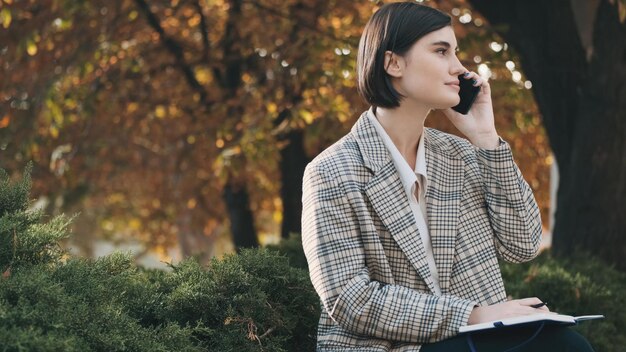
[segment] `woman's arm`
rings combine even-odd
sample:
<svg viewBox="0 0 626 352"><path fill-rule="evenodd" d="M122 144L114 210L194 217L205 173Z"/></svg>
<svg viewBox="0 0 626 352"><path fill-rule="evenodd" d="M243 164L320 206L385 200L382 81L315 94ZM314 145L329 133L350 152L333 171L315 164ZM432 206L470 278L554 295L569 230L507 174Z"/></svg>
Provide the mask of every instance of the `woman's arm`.
<svg viewBox="0 0 626 352"><path fill-rule="evenodd" d="M303 187L302 240L309 267L311 280L329 316L344 329L357 334L389 340L421 343L437 341L457 334L459 327L466 324L475 302L448 295L437 296L422 293L403 286L383 283L371 279L357 215L350 205L348 195L336 177L316 164L310 164L305 171Z"/></svg>
<svg viewBox="0 0 626 352"><path fill-rule="evenodd" d="M525 180L514 161L508 143L501 141L499 146L494 149L477 149L477 156L488 212L492 227L496 235L494 239L495 245L502 258L511 262L522 262L530 260L537 255L541 239L542 227L539 209L534 198L532 190Z"/></svg>
<svg viewBox="0 0 626 352"><path fill-rule="evenodd" d="M509 145L500 139L495 128L490 86L487 80L482 79L476 72L467 72L467 78L476 80L476 86L481 86L481 90L468 114L463 116L449 108L443 112L455 126L478 148L477 155L490 220L495 233L494 242L499 253L506 261L519 262L527 261L535 257L538 252L542 232L540 214L531 189L525 181L513 159Z"/></svg>

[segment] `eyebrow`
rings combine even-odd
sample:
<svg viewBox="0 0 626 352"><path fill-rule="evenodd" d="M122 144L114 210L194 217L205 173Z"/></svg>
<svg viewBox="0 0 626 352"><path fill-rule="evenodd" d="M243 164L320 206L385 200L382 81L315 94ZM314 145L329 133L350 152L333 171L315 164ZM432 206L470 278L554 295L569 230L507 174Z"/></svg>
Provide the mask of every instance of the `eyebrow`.
<svg viewBox="0 0 626 352"><path fill-rule="evenodd" d="M438 41L431 44L432 46L439 45L443 46L447 48L450 48L451 46L451 44L445 41ZM458 45L455 49L455 51L457 51L459 50Z"/></svg>

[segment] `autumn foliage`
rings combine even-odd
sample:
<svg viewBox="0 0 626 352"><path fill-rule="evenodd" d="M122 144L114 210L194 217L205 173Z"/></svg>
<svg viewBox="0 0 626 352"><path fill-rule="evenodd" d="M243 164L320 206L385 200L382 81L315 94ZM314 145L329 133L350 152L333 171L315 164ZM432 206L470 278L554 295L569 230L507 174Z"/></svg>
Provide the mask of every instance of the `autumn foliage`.
<svg viewBox="0 0 626 352"><path fill-rule="evenodd" d="M298 158L305 162L346 132L366 107L356 94L354 70L357 45L364 22L380 4L371 1L255 0L102 0L88 1L46 0L0 1L0 128L1 166L17 173L29 159L35 161L33 191L51 213L82 213L75 223L76 245L89 252L92 237L105 235L118 240L133 238L162 253L178 245L185 255L204 253L204 260L213 254L229 251L233 220L224 191L238 192L253 217L243 221L252 224L246 235L260 238L262 244L278 234L285 215L297 218L299 213L287 213L299 199L298 188L286 195L280 188L298 183L298 168L285 164L281 154L290 143L305 151ZM539 203L547 226L550 152L539 114L513 51L465 1L427 1L452 15L461 50L459 56L468 68L491 77L498 131L512 145L514 154ZM454 133L452 125L440 114L433 111L426 124ZM288 138L299 133L302 139Z"/></svg>

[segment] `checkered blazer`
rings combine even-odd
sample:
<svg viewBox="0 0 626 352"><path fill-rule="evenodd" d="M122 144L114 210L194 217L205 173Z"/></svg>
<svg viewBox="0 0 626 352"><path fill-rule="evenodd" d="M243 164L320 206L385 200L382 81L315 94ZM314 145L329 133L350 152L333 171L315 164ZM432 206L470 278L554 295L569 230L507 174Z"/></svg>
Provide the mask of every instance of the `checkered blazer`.
<svg viewBox="0 0 626 352"><path fill-rule="evenodd" d="M442 295L434 296L433 283L418 229L399 175L383 142L364 113L346 136L320 154L307 166L303 181L302 239L313 285L321 300L322 310L318 328L317 351L419 351L421 344L434 342L456 335L460 326L465 325L474 306L492 304L505 301L506 297L497 257L513 262L529 261L537 254L541 235L541 222L538 208L531 191L513 160L509 145L504 140L496 150L477 149L464 139L429 128L424 129L424 138L429 185L426 193L427 215L434 258L438 270Z"/></svg>

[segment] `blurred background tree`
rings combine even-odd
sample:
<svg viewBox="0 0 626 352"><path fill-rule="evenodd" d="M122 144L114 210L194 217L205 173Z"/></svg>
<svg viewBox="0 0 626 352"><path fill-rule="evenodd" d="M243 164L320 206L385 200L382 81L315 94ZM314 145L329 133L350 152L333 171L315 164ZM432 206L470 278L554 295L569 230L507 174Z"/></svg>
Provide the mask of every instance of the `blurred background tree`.
<svg viewBox="0 0 626 352"><path fill-rule="evenodd" d="M366 106L358 96L355 88L354 65L359 36L367 19L383 3L371 1L257 0L104 0L84 1L55 0L0 0L0 167L17 173L29 159L34 161L33 193L50 214L81 211L75 225L75 243L87 255L93 254L93 238L108 237L115 241L133 239L162 254L177 246L184 256L195 254L205 260L213 255L274 240L300 230L301 176L307 161L348 131ZM493 26L464 0L423 1L452 14L464 65L491 79L499 133L512 145L514 153L541 206L544 223L548 226L550 168L554 162L537 105L531 92L536 88L520 69L521 47L511 45L496 19ZM427 124L457 134L443 115L434 111ZM516 14L508 2L499 2L499 12Z"/></svg>
<svg viewBox="0 0 626 352"><path fill-rule="evenodd" d="M533 83L533 92L539 107L558 166L559 182L553 242L555 253L564 256L571 256L574 251L584 249L626 271L626 205L626 52L626 0L614 0L502 1L470 0L472 4L485 16L499 33L519 52L524 71Z"/></svg>

